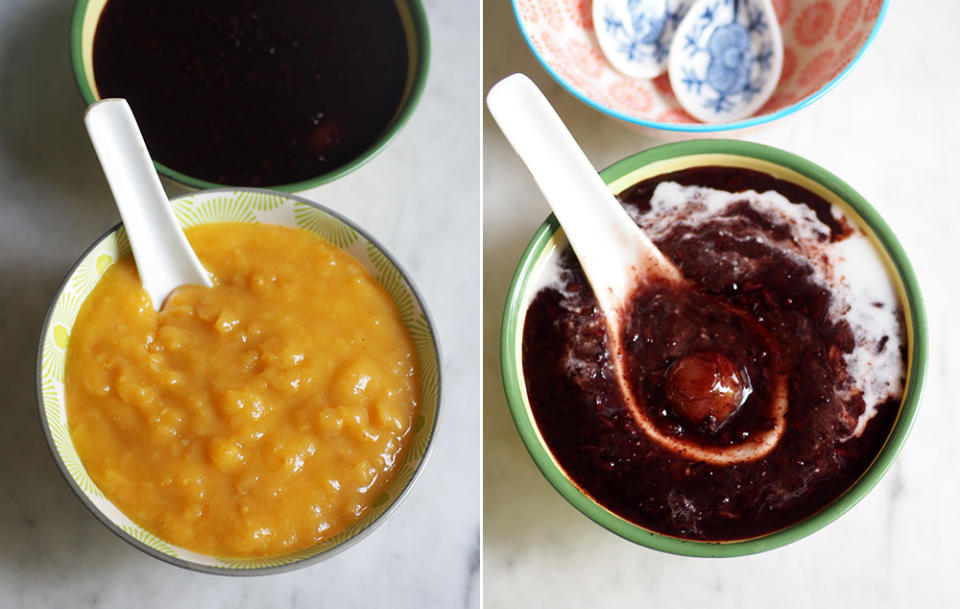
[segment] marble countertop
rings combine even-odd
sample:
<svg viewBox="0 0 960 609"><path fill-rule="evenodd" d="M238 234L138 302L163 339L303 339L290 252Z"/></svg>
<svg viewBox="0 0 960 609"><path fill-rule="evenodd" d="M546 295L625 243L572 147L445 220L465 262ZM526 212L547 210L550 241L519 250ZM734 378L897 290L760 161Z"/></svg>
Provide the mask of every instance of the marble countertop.
<svg viewBox="0 0 960 609"><path fill-rule="evenodd" d="M960 589L952 580L960 569L956 507L960 497L960 454L955 449L958 411L949 385L960 364L957 348L960 338L955 306L960 294L955 276L960 219L955 175L960 157L960 124L949 115L960 91L956 77L960 43L952 30L960 17L959 4L941 0L924 4L925 14L938 16L919 27L914 3L892 2L878 38L855 69L833 91L797 115L749 134L749 139L787 149L830 169L861 192L886 218L910 256L921 281L930 324L931 351L925 395L911 435L894 467L869 495L842 518L807 539L761 555L732 559L693 559L658 553L624 541L585 518L552 489L529 458L509 417L500 383L497 346L501 312L511 274L531 234L549 212L541 194L490 118L484 115L484 598L486 607L711 607L715 609L762 607L946 607L960 604ZM484 91L507 73L526 72L542 87L598 169L658 142L629 130L582 104L553 82L531 55L515 26L509 2L488 2L484 18Z"/></svg>
<svg viewBox="0 0 960 609"><path fill-rule="evenodd" d="M362 169L334 183L303 194L346 215L379 239L412 274L437 323L444 360L444 409L430 460L412 493L387 522L357 546L329 560L298 571L265 577L233 578L192 573L157 561L127 545L94 519L68 489L50 457L37 416L34 367L41 322L61 280L85 247L120 219L81 123L83 107L69 64L68 39L72 2L0 0L0 337L0 608L74 607L231 607L383 607L475 608L480 606L481 455L480 422L481 265L480 82L480 3L472 0L426 0L434 49L429 80L418 110L391 146ZM183 192L176 184L166 183L170 194Z"/></svg>

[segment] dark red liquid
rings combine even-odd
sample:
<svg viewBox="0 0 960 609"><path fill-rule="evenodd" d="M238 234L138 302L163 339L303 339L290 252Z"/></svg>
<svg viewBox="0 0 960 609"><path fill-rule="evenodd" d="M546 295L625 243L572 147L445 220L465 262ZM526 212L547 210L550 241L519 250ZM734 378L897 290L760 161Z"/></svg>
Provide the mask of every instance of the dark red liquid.
<svg viewBox="0 0 960 609"><path fill-rule="evenodd" d="M745 539L773 532L815 513L842 494L862 474L879 451L896 418L900 395L883 402L861 436L848 439L864 406L862 399L842 400L840 389L848 378L844 356L854 348L854 338L846 321L833 321L827 313L833 294L812 279L814 268L746 235L746 227L760 226L766 234L789 232L789 227L772 223L745 204L729 207L724 222L678 223L655 243L695 286L692 292L656 284L634 295L623 339L627 367L635 395L641 396L647 416L662 433L704 446L725 446L772 427L769 409L772 371L783 370L790 382L785 432L772 452L755 461L718 466L677 455L644 434L628 410L615 382L606 347L606 326L576 258L568 249L561 257L562 292L552 288L541 289L528 309L523 335L523 368L535 421L555 458L577 485L600 504L634 523L669 535L702 540ZM679 415L667 395L670 366L682 358L699 353L716 353L749 373L753 390L742 405L720 424L710 418L701 423ZM831 230L823 239L842 240L850 234L849 226L833 217L828 203L809 191L754 171L723 168L697 168L663 176L629 188L620 198L626 208L646 214L655 185L664 180L731 191L774 190L810 206Z"/></svg>
<svg viewBox="0 0 960 609"><path fill-rule="evenodd" d="M400 105L409 69L407 42L394 0L273 0L264 3L253 0L109 0L97 27L93 56L95 78L101 97L124 97L129 101L153 159L181 173L215 183L242 186L283 185L316 177L351 162L376 142L385 131Z"/></svg>

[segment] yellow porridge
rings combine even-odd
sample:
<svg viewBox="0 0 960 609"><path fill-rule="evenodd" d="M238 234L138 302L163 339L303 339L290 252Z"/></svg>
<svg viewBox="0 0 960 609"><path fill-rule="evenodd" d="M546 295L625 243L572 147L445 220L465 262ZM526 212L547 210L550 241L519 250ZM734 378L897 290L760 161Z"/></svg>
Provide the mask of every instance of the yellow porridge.
<svg viewBox="0 0 960 609"><path fill-rule="evenodd" d="M214 288L184 286L176 291L158 314L141 286L132 257L123 258L107 271L81 309L69 344L66 367L66 402L71 436L86 469L104 494L130 518L165 541L200 553L236 557L272 556L304 548L334 535L359 518L383 492L404 452L420 398L416 355L395 303L357 261L313 235L297 229L263 225L217 224L188 228L186 235L214 280Z"/></svg>

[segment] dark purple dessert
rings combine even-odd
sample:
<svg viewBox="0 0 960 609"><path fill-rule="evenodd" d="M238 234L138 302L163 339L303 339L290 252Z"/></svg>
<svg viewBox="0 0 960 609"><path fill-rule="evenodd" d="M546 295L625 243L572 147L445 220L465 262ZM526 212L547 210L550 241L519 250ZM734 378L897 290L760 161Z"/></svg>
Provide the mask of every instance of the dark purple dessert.
<svg viewBox="0 0 960 609"><path fill-rule="evenodd" d="M857 225L813 192L765 174L738 168L707 167L679 171L639 183L619 195L626 209L693 285L692 291L654 282L632 295L621 339L628 382L655 434L647 434L624 402L607 349L607 327L580 266L570 249L560 255L554 277L535 295L527 311L523 339L523 370L534 418L551 452L572 480L595 501L629 521L664 534L698 540L736 540L769 534L813 514L841 495L867 469L888 436L898 412L906 366L903 315L893 287L880 260ZM677 446L694 446L706 452L734 448L778 425L771 398L777 378L786 378L788 405L777 442L760 456L723 462L691 457Z"/></svg>
<svg viewBox="0 0 960 609"><path fill-rule="evenodd" d="M212 183L242 186L282 185L303 181L340 168L360 156L384 134L401 104L409 67L408 47L401 18L394 0L354 0L346 3L329 0L277 0L265 3L252 0L171 0L160 2L137 0L108 0L94 38L93 61L95 80L101 97L124 97L129 101L153 158L171 169Z"/></svg>

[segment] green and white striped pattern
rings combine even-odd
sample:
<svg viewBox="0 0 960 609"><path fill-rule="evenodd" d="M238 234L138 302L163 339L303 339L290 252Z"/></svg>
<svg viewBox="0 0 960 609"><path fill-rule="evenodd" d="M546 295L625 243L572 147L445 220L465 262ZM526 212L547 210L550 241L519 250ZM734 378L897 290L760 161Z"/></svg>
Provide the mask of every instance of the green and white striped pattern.
<svg viewBox="0 0 960 609"><path fill-rule="evenodd" d="M349 224L309 204L284 194L253 191L220 191L195 192L172 201L175 217L183 227L216 222L266 223L300 228L315 234L351 255L365 266L396 302L403 320L413 339L420 363L421 379L421 406L413 431L413 440L405 460L399 467L392 483L359 520L342 532L316 546L281 557L258 559L206 556L168 544L130 520L109 501L91 480L77 454L70 436L64 404L64 361L71 330L82 304L106 270L130 248L123 227L109 234L88 252L64 283L60 294L53 306L42 337L39 386L43 419L49 430L57 457L82 493L105 517L134 541L173 559L202 566L230 570L249 570L285 566L332 550L364 530L379 518L408 485L424 457L432 435L439 407L439 362L432 333L424 311L409 283L385 255Z"/></svg>

